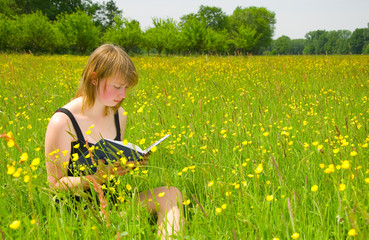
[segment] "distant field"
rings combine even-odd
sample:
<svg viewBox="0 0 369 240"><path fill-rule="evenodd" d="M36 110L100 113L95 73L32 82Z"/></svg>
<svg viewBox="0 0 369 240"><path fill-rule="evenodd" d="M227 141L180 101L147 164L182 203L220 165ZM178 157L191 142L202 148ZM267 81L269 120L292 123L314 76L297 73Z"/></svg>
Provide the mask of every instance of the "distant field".
<svg viewBox="0 0 369 240"><path fill-rule="evenodd" d="M132 186L131 193L165 185L177 186L184 195L186 226L185 239L349 239L368 239L369 227L369 56L301 56L267 57L133 57L139 73L139 84L128 96L123 106L128 113L128 122L125 139L145 147L165 133L173 134L151 155L149 166L119 179L120 183L110 190L120 194L122 202L109 213L110 225L93 209L86 211L79 205L71 213L67 202L59 206L50 200L46 179L44 149L44 136L48 120L56 109L67 103L74 95L87 57L60 56L0 55L0 132L3 138L0 142L0 213L0 233L3 239L104 239L153 239L155 235L155 219L134 203L135 194L127 194L127 184Z"/></svg>

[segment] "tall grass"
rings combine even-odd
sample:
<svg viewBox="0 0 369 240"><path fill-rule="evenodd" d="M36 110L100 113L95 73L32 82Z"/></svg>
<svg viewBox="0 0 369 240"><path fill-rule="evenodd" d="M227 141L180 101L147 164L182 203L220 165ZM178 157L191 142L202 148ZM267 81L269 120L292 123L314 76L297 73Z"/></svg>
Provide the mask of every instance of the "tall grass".
<svg viewBox="0 0 369 240"><path fill-rule="evenodd" d="M165 133L173 134L151 155L149 166L120 178L114 190L123 200L109 212L110 227L95 208L80 203L73 207L70 201L55 202L47 186L43 151L45 130L51 115L73 97L87 57L59 56L0 55L0 132L4 138L0 142L0 195L0 234L7 239L111 239L115 238L150 239L155 237L155 219L134 202L138 192L165 185L178 187L183 192L186 229L184 239L318 239L367 239L369 230L369 187L368 116L369 56L301 56L269 57L133 57L139 73L139 84L128 96L122 107L129 113L125 139L145 147ZM11 133L16 146L9 147ZM126 187L127 183L133 187L129 192Z"/></svg>

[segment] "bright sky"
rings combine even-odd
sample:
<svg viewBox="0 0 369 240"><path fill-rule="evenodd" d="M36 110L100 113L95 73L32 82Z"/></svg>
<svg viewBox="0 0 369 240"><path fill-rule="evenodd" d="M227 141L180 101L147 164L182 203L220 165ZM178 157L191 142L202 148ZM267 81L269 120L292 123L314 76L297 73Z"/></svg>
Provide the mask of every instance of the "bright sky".
<svg viewBox="0 0 369 240"><path fill-rule="evenodd" d="M144 30L149 27L152 27L152 17L163 18L171 18L179 22L181 16L191 13L196 13L201 5L220 7L227 15L231 15L237 6L246 7L255 6L260 7L264 7L276 14L276 22L275 26L274 39L284 35L288 36L293 39L300 38L304 38L306 33L317 30L348 30L353 31L357 28L364 28L368 27L369 19L369 0L247 0L243 1L223 0L131 0L129 1L115 0L116 4L120 10L123 10L123 16L140 22L140 26Z"/></svg>

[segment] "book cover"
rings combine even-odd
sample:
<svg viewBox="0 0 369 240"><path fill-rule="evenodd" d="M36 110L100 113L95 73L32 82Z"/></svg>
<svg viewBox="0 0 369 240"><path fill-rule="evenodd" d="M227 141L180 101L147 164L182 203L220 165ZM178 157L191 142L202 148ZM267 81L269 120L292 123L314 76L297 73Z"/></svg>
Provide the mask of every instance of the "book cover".
<svg viewBox="0 0 369 240"><path fill-rule="evenodd" d="M111 140L107 139L102 139L94 145L90 147L94 150L87 151L79 157L77 161L72 160L69 167L72 171L78 175L82 172L85 175L95 173L97 169L96 168L99 159L105 160L105 164L112 163L123 158L127 161L140 161L144 155L148 154L154 146L158 145L168 137L171 135L167 134L159 140L154 143L144 150L143 150L138 146L131 143L124 144L120 141Z"/></svg>

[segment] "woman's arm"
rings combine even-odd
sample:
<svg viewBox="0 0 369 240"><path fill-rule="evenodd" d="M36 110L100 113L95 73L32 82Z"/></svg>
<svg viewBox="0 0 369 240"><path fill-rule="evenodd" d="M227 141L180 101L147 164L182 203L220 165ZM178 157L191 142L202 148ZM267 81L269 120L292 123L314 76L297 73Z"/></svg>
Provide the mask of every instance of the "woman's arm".
<svg viewBox="0 0 369 240"><path fill-rule="evenodd" d="M70 158L72 136L67 132L74 133L74 131L71 123L65 114L61 113L55 113L50 120L46 133L45 140L45 154L47 175L50 188L56 190L67 190L75 192L82 190L88 189L90 186L89 182L86 177L71 177L67 175L68 169L67 169ZM95 175L90 176L90 178L95 178L99 181Z"/></svg>

